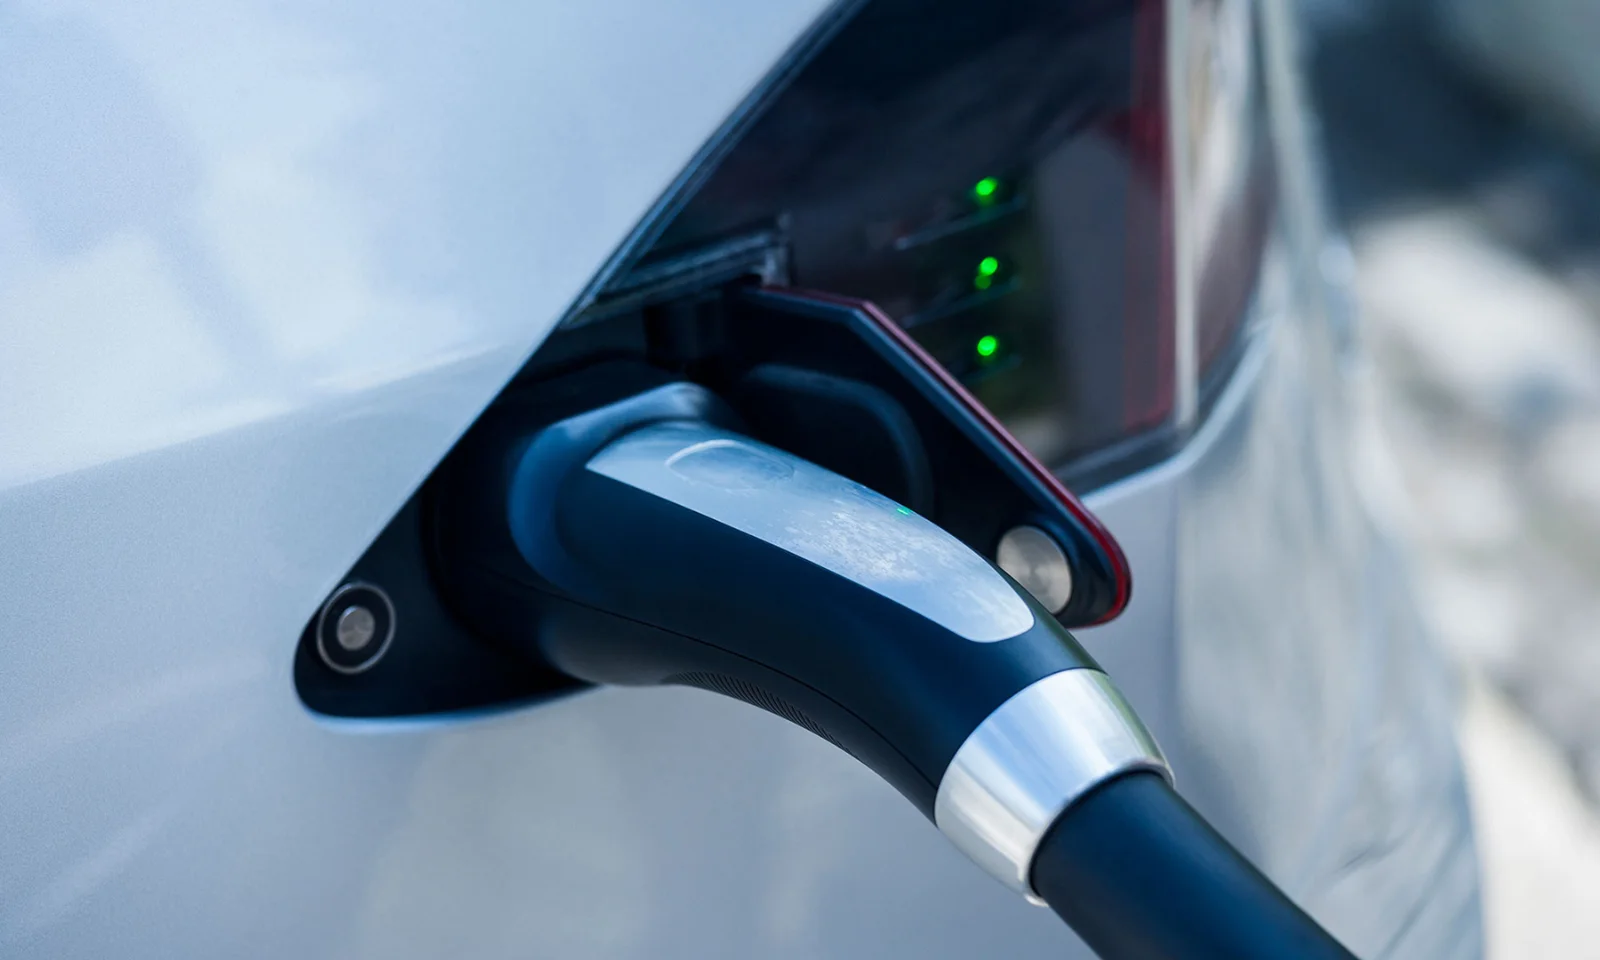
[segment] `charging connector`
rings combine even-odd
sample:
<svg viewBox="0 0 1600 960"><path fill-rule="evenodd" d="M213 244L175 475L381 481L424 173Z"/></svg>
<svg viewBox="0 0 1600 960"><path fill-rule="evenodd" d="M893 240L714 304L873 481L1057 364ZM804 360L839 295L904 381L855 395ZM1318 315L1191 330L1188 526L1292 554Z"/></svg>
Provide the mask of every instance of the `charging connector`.
<svg viewBox="0 0 1600 960"><path fill-rule="evenodd" d="M1295 935L1282 943L1321 944L1296 956L1348 956L1170 792L1170 772L1153 739L1107 676L1048 611L1001 570L917 512L842 476L739 433L735 416L710 393L689 383L667 383L520 434L511 419L482 433L463 461L477 466L447 487L453 580L478 590L457 606L474 609L502 642L579 680L601 684L682 684L715 690L775 712L841 746L896 787L972 859L1017 892L1048 902L1107 957L1282 957L1250 947L1280 941L1246 934L1258 924ZM1104 811L1124 795L1133 797L1122 823ZM1131 856L1124 877L1115 852L1125 834ZM1171 864L1165 884L1131 882ZM1175 897L1185 909L1162 910Z"/></svg>

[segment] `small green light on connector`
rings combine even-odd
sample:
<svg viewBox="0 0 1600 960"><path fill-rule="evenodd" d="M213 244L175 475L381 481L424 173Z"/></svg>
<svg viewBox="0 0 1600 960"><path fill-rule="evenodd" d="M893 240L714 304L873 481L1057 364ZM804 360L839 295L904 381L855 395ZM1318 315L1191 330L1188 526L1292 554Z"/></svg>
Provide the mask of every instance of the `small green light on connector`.
<svg viewBox="0 0 1600 960"><path fill-rule="evenodd" d="M988 256L978 262L973 281L974 287L979 290L987 290L992 284L1000 268L1000 262L996 257Z"/></svg>
<svg viewBox="0 0 1600 960"><path fill-rule="evenodd" d="M999 348L998 338L993 335L984 335L978 339L975 345L975 351L980 359L987 360L995 356Z"/></svg>
<svg viewBox="0 0 1600 960"><path fill-rule="evenodd" d="M977 182L973 187L971 192L974 199L979 205L986 206L993 203L997 200L1000 186L999 181L992 177L985 177Z"/></svg>

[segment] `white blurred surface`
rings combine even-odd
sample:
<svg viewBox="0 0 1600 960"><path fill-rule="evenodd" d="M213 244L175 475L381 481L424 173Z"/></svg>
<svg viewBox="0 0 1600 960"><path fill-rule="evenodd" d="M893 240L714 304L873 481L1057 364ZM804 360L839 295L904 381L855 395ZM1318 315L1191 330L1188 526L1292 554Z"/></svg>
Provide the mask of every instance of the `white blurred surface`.
<svg viewBox="0 0 1600 960"><path fill-rule="evenodd" d="M1500 242L1473 206L1440 204L1375 216L1354 229L1363 332L1372 366L1361 379L1368 441L1380 449L1365 471L1380 514L1412 547L1425 613L1462 670L1466 690L1461 731L1478 829L1490 958L1600 957L1600 818L1586 799L1600 779L1600 488L1600 321L1574 287Z"/></svg>
<svg viewBox="0 0 1600 960"><path fill-rule="evenodd" d="M1562 755L1512 704L1482 681L1469 683L1461 730L1463 751L1471 784L1484 886L1489 958L1600 958L1600 910L1595 909L1600 886L1600 822L1579 798Z"/></svg>

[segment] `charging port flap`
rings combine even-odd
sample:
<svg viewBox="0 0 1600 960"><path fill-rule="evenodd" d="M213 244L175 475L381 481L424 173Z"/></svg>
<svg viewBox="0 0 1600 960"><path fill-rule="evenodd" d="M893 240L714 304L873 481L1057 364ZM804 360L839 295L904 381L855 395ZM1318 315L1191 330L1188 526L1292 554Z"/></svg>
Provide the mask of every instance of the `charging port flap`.
<svg viewBox="0 0 1600 960"><path fill-rule="evenodd" d="M913 507L1028 586L1065 627L1102 623L1118 615L1128 602L1131 582L1121 548L1096 518L948 372L871 303L821 293L772 287L747 287L729 291L725 340L713 379L722 381L728 398L762 440L797 453ZM1029 577L1045 575L1038 552L1016 558L1030 544L1059 550L1071 582L1049 598Z"/></svg>

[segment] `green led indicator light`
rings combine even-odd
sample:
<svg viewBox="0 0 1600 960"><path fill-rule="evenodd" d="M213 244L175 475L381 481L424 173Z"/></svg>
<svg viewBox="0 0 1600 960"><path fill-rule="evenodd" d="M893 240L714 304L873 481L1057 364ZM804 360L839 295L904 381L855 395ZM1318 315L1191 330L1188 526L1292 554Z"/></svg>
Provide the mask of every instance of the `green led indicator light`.
<svg viewBox="0 0 1600 960"><path fill-rule="evenodd" d="M997 352L999 348L999 342L996 336L990 335L984 335L976 343L975 348L977 355L983 359L988 359L993 357Z"/></svg>
<svg viewBox="0 0 1600 960"><path fill-rule="evenodd" d="M975 200L981 205L987 205L993 203L997 198L999 187L999 181L992 177L985 177L977 182L972 189L972 194Z"/></svg>
<svg viewBox="0 0 1600 960"><path fill-rule="evenodd" d="M988 256L979 261L973 281L974 287L980 291L989 289L993 282L1000 268L1000 262L996 257Z"/></svg>

